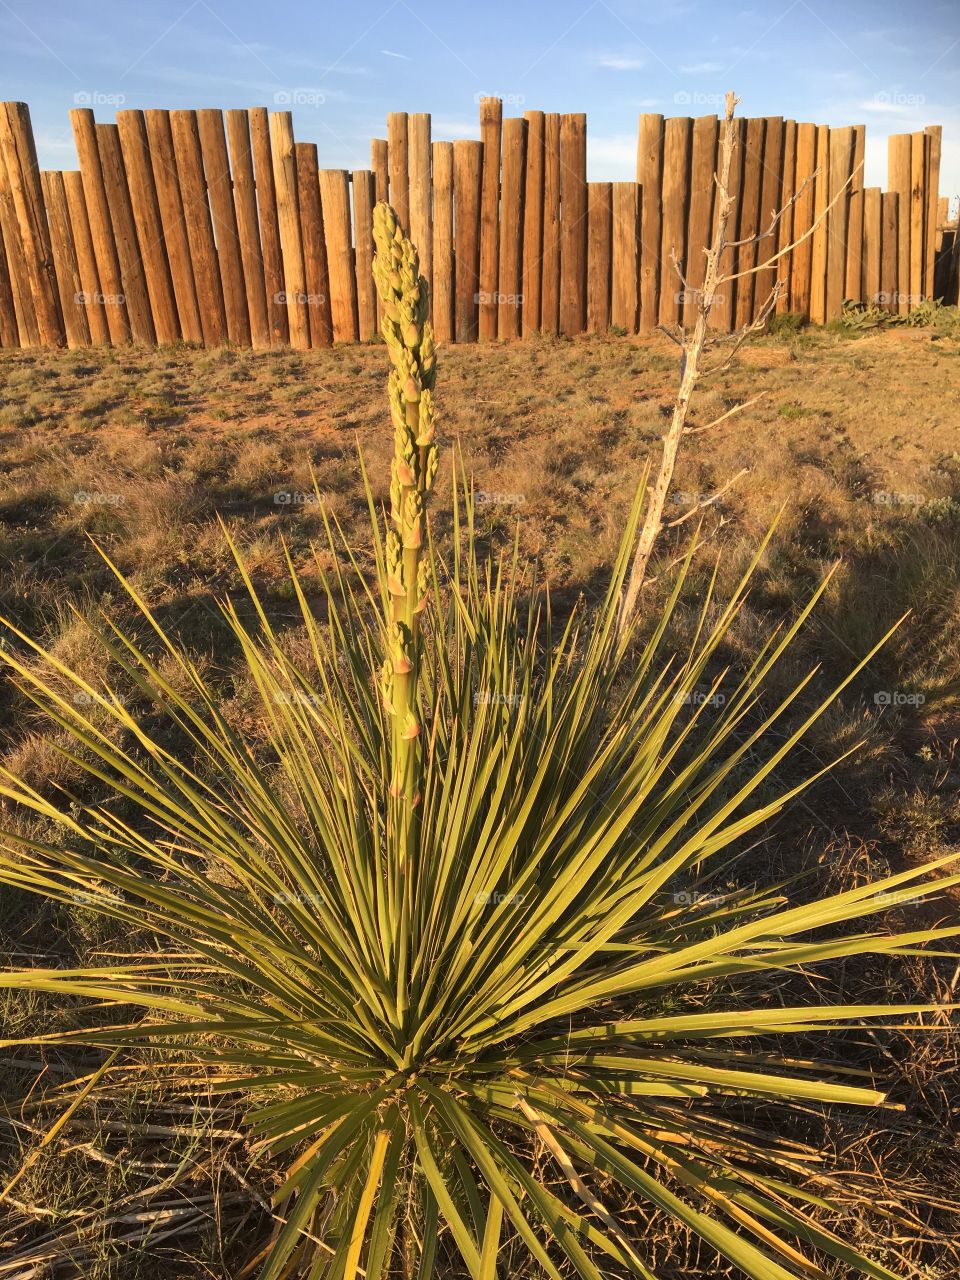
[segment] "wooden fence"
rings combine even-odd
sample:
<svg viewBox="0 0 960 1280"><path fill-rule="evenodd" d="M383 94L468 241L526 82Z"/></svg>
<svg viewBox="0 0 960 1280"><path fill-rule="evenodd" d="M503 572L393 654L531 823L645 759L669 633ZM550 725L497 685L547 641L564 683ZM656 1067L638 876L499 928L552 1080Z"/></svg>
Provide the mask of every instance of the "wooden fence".
<svg viewBox="0 0 960 1280"><path fill-rule="evenodd" d="M378 328L378 303L371 278L373 205L389 197L420 250L438 339L457 342L561 333L651 330L659 324L691 323L714 217L714 171L722 123L715 117L640 116L636 181L586 182L586 116L529 111L521 118L504 118L499 98L480 102L480 140L432 141L429 114L390 113L386 139L373 139L370 170L320 169L317 145L294 140L291 112L253 110L121 110L113 123L97 123L89 108L70 112L80 171L40 173L28 109L22 102L0 103L0 346L176 343L308 348L371 338ZM841 312L845 298L905 312L927 297L957 298L957 236L938 191L941 127L889 138L889 191L862 185L865 127L832 128L773 117L738 119L734 173L735 239L747 242L727 251L726 268L744 272L799 239L777 265L727 284L711 322L727 332L754 318L778 275L785 284L777 308L821 323ZM773 211L803 192L771 230ZM803 238L828 206L828 217Z"/></svg>

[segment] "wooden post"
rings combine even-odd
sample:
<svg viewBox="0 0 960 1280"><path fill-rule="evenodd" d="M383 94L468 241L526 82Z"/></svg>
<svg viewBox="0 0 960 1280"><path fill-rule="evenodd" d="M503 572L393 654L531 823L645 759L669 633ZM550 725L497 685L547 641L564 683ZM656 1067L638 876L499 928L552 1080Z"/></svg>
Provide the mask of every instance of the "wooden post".
<svg viewBox="0 0 960 1280"><path fill-rule="evenodd" d="M104 307L100 300L102 294L81 175L78 170L63 172L64 189L84 305L91 342L95 345L110 344L110 334Z"/></svg>
<svg viewBox="0 0 960 1280"><path fill-rule="evenodd" d="M824 324L827 317L827 228L825 213L829 202L828 195L830 184L830 154L828 125L817 126L816 175L814 194L814 222L815 228L812 238L811 265L810 319L815 323Z"/></svg>
<svg viewBox="0 0 960 1280"><path fill-rule="evenodd" d="M745 163L744 154L746 134L746 119L737 116L731 123L735 142L730 165L729 194L732 201L727 235L730 240L736 239L741 185ZM708 321L710 328L723 332L732 332L735 326L736 310L737 281L731 280L718 287L715 293L714 305ZM729 245L720 256L720 275L732 275L736 267L736 249ZM719 145L722 149L726 124L721 129Z"/></svg>
<svg viewBox="0 0 960 1280"><path fill-rule="evenodd" d="M925 183L927 202L925 221L924 296L932 299L936 293L934 279L938 214L939 182L942 145L942 126L932 125L924 129L927 140L926 150Z"/></svg>
<svg viewBox="0 0 960 1280"><path fill-rule="evenodd" d="M847 223L846 256L844 299L856 302L862 301L863 261L864 179L865 125L857 125L852 128L854 133L853 156L853 176L850 188Z"/></svg>
<svg viewBox="0 0 960 1280"><path fill-rule="evenodd" d="M110 213L133 341L153 346L157 337L154 325L146 276L137 237L126 173L121 153L117 125L97 124L96 133L108 206Z"/></svg>
<svg viewBox="0 0 960 1280"><path fill-rule="evenodd" d="M523 302L521 314L522 336L528 336L540 329L544 198L543 184L544 174L544 138L545 120L543 111L529 111L524 114L527 125L526 152L526 168L524 180L524 205L522 286Z"/></svg>
<svg viewBox="0 0 960 1280"><path fill-rule="evenodd" d="M129 315L124 298L120 267L104 182L93 112L88 108L74 108L70 115L82 178L85 201L95 253L102 301L112 343L129 342L131 335Z"/></svg>
<svg viewBox="0 0 960 1280"><path fill-rule="evenodd" d="M811 180L816 168L816 126L809 123L798 123L797 130L795 184L796 202L794 206L793 239L797 244L791 255L790 305L792 312L811 320L811 284L812 238L808 233L813 224L815 201L815 185Z"/></svg>
<svg viewBox="0 0 960 1280"><path fill-rule="evenodd" d="M640 329L645 332L654 329L659 319L659 298L662 213L661 204L664 124L663 116L658 114L642 114L639 119L637 163L637 181L641 187L640 315Z"/></svg>
<svg viewBox="0 0 960 1280"><path fill-rule="evenodd" d="M5 102L0 105L0 165L6 165L6 180L17 222L41 340L44 345L62 346L67 339L60 307L57 280L44 204L35 145L28 106L21 102Z"/></svg>
<svg viewBox="0 0 960 1280"><path fill-rule="evenodd" d="M180 329L184 341L201 345L204 341L202 323L193 270L189 240L177 166L169 111L147 110L144 115L151 165L163 235Z"/></svg>
<svg viewBox="0 0 960 1280"><path fill-rule="evenodd" d="M83 299L83 291L72 233L62 172L44 170L41 174L41 187L47 214L50 241L58 287L60 305L68 347L72 349L90 346L91 340L90 331Z"/></svg>
<svg viewBox="0 0 960 1280"><path fill-rule="evenodd" d="M436 340L444 342L453 342L455 330L455 302L453 241L454 187L454 159L453 142L433 142L432 149L434 203L433 214L433 283L432 302L433 324Z"/></svg>
<svg viewBox="0 0 960 1280"><path fill-rule="evenodd" d="M197 112L205 177L212 216L222 284L229 340L239 345L250 346L251 334L236 212L234 202L222 112L214 109L204 109Z"/></svg>
<svg viewBox="0 0 960 1280"><path fill-rule="evenodd" d="M794 208L791 202L796 191L797 121L787 119L784 123L783 140L783 160L779 206L783 213L778 226L776 237L778 254L792 242L794 226ZM778 259L774 271L774 278L782 282L782 288L776 304L776 314L783 314L792 311L792 252L788 252Z"/></svg>
<svg viewBox="0 0 960 1280"><path fill-rule="evenodd" d="M181 335L177 308L168 260L143 111L128 110L117 112L117 130L123 162L128 178L129 191L140 256L144 270L157 342L164 344L179 342Z"/></svg>
<svg viewBox="0 0 960 1280"><path fill-rule="evenodd" d="M386 139L373 138L371 142L371 168L375 177L375 199L376 203L389 201L389 191L388 144Z"/></svg>
<svg viewBox="0 0 960 1280"><path fill-rule="evenodd" d="M584 331L586 324L587 224L586 145L586 116L580 112L561 115L560 160L561 260L560 265L560 332L566 336L572 336Z"/></svg>
<svg viewBox="0 0 960 1280"><path fill-rule="evenodd" d="M862 257L863 265L859 296L862 302L868 306L874 307L878 305L881 292L881 189L877 187L864 188L863 213Z"/></svg>
<svg viewBox="0 0 960 1280"><path fill-rule="evenodd" d="M252 346L256 349L266 349L272 345L272 340L266 294L264 264L261 243L253 160L248 114L246 110L236 109L226 111L226 124L240 254Z"/></svg>
<svg viewBox="0 0 960 1280"><path fill-rule="evenodd" d="M432 238L431 116L427 113L414 113L408 117L408 146L410 225L409 234L418 251L421 272L427 283L429 296L432 300L433 271Z"/></svg>
<svg viewBox="0 0 960 1280"><path fill-rule="evenodd" d="M954 292L953 286L956 264L958 222L951 222L949 218L950 197L939 197L938 202L938 223L935 248L934 298L945 301L952 297Z"/></svg>
<svg viewBox="0 0 960 1280"><path fill-rule="evenodd" d="M388 143L386 139L375 139L371 139L371 168L374 174L375 182L375 203L387 202L389 198L389 174ZM375 297L377 324L379 330L382 313L382 302L375 287Z"/></svg>
<svg viewBox="0 0 960 1280"><path fill-rule="evenodd" d="M453 143L454 173L454 217L456 285L455 294L455 334L457 343L476 341L478 334L478 305L480 249L480 216L482 181L482 143L460 139Z"/></svg>
<svg viewBox="0 0 960 1280"><path fill-rule="evenodd" d="M612 184L608 182L588 182L588 275L587 298L587 332L604 334L609 330L611 321L612 225Z"/></svg>
<svg viewBox="0 0 960 1280"><path fill-rule="evenodd" d="M345 170L321 169L320 174L320 189L329 277L334 342L353 342L357 336L356 268L352 246L349 187L349 173Z"/></svg>
<svg viewBox="0 0 960 1280"><path fill-rule="evenodd" d="M922 131L911 134L910 262L910 290L909 309L913 309L922 301L924 290L926 198L925 181L929 140Z"/></svg>
<svg viewBox="0 0 960 1280"><path fill-rule="evenodd" d="M941 251L946 225L949 220L949 197L938 196L936 222L936 232L934 245L936 255Z"/></svg>
<svg viewBox="0 0 960 1280"><path fill-rule="evenodd" d="M623 329L629 334L637 332L639 293L638 249L640 188L635 182L618 182L613 184L613 223L611 324Z"/></svg>
<svg viewBox="0 0 960 1280"><path fill-rule="evenodd" d="M499 205L502 115L502 101L498 98L487 97L480 100L480 128L483 151L480 239L480 287L479 336L480 340L496 338L497 334L497 304L496 297L499 275Z"/></svg>
<svg viewBox="0 0 960 1280"><path fill-rule="evenodd" d="M11 279L5 252L2 232L0 232L0 348L15 349L20 347L19 333Z"/></svg>
<svg viewBox="0 0 960 1280"><path fill-rule="evenodd" d="M331 346L334 338L329 264L324 211L322 207L317 145L312 143L295 143L295 150L299 223L301 231L305 287L303 298L309 329L311 345L315 348Z"/></svg>
<svg viewBox="0 0 960 1280"><path fill-rule="evenodd" d="M662 228L661 232L659 320L661 324L676 326L683 312L683 284L677 268L685 272L687 261L686 238L690 199L689 193L692 133L692 119L688 117L674 117L666 120L664 127L662 192Z"/></svg>
<svg viewBox="0 0 960 1280"><path fill-rule="evenodd" d="M356 274L358 336L360 341L369 341L377 332L376 290L372 270L374 251L373 226L373 212L375 200L375 180L373 172L368 170L354 170L352 174Z"/></svg>
<svg viewBox="0 0 960 1280"><path fill-rule="evenodd" d="M714 114L697 118L693 123L691 161L690 206L687 230L687 246L684 273L686 281L681 319L684 326L691 327L695 322L706 267L705 250L709 246L712 232L718 131L718 119Z"/></svg>
<svg viewBox="0 0 960 1280"><path fill-rule="evenodd" d="M827 256L826 321L842 315L846 279L847 257L847 234L850 200L850 188L848 184L853 168L855 133L851 126L829 130L829 177L828 200L832 205L827 220Z"/></svg>
<svg viewBox="0 0 960 1280"><path fill-rule="evenodd" d="M905 314L909 308L911 250L910 245L911 157L912 148L911 134L901 134L888 137L888 188L890 192L896 192L900 197L897 207L898 234L897 273L896 287L893 291L896 295L896 309L899 314Z"/></svg>
<svg viewBox="0 0 960 1280"><path fill-rule="evenodd" d="M736 280L735 328L742 328L753 320L756 277L752 272L758 262L758 246L756 238L760 230L760 201L764 159L764 146L767 121L759 116L746 119L746 135L736 237L744 242L738 249L735 261L735 269L738 273L747 272Z"/></svg>
<svg viewBox="0 0 960 1280"><path fill-rule="evenodd" d="M389 183L390 202L396 213L401 226L405 234L409 234L410 221L408 159L408 117L406 112L393 112L387 114L388 142Z"/></svg>
<svg viewBox="0 0 960 1280"><path fill-rule="evenodd" d="M543 242L541 269L541 304L540 331L547 334L559 334L560 262L560 114L546 112L544 122L544 187Z"/></svg>
<svg viewBox="0 0 960 1280"><path fill-rule="evenodd" d="M41 346L40 333L24 253L16 218L12 195L6 182L5 166L0 156L0 237L3 241L12 298L17 322L19 342L20 347Z"/></svg>
<svg viewBox="0 0 960 1280"><path fill-rule="evenodd" d="M503 145L501 192L500 256L498 279L498 337L509 339L520 337L521 328L522 286L522 239L524 215L524 180L526 161L527 121L519 117L512 117L503 122Z"/></svg>
<svg viewBox="0 0 960 1280"><path fill-rule="evenodd" d="M264 282L270 337L273 345L283 345L290 341L288 312L283 298L285 283L270 129L267 108L250 108L248 113L257 200Z"/></svg>
<svg viewBox="0 0 960 1280"><path fill-rule="evenodd" d="M881 304L890 312L897 313L899 309L898 288L900 255L902 243L899 227L899 209L901 198L899 192L892 191L881 194L881 269L880 286Z"/></svg>
<svg viewBox="0 0 960 1280"><path fill-rule="evenodd" d="M297 176L297 163L290 112L275 112L270 115L270 134L284 280L283 294L286 302L290 342L295 349L305 350L310 348L310 323L306 306L307 284L305 274Z"/></svg>
<svg viewBox="0 0 960 1280"><path fill-rule="evenodd" d="M757 243L757 263L764 263L778 252L778 229L775 225L770 235L763 235L771 226L781 208L784 155L784 123L782 117L770 117L766 119L759 211L758 230L762 237ZM779 276L780 261L771 266L764 268L755 275L753 318L757 316L769 298Z"/></svg>
<svg viewBox="0 0 960 1280"><path fill-rule="evenodd" d="M227 322L219 264L203 167L201 143L196 112L191 110L177 110L170 113L170 123L200 318L204 345L210 347L222 345L228 338Z"/></svg>

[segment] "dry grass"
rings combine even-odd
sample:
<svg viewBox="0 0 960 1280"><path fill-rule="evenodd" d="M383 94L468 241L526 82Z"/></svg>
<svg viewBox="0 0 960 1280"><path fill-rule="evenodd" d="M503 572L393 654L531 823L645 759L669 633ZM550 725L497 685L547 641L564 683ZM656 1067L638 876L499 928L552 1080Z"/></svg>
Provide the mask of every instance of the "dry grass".
<svg viewBox="0 0 960 1280"><path fill-rule="evenodd" d="M698 397L693 426L764 390L765 398L733 422L691 440L678 471L675 514L746 466L751 470L706 517L707 544L690 584L691 608L720 548L723 580L733 579L781 508L780 525L749 606L731 634L725 661L745 660L774 621L796 607L835 559L842 567L781 679L822 663L811 699L851 665L899 615L913 611L896 637L809 740L800 769L863 740L862 750L782 821L728 873L742 882L804 873L803 894L960 847L960 338L953 330L897 330L859 338L811 331L760 340ZM117 588L91 541L101 544L222 684L231 720L254 737L259 726L217 619L216 600L239 586L219 519L238 540L278 622L289 622L288 644L301 645L282 565L281 539L310 579L310 545L323 528L312 479L360 549L366 544L366 513L357 476L357 444L378 487L393 443L384 407L385 353L374 345L307 354L130 350L0 354L0 611L86 674L104 675L83 620L105 603L122 611ZM443 438L458 443L480 496L478 519L491 547L510 537L518 520L523 547L539 557L561 604L601 589L640 468L657 447L677 378L675 349L663 339L588 338L442 350L438 390ZM813 1114L801 1140L829 1153L843 1169L862 1244L883 1240L891 1207L909 1202L917 1222L880 1260L924 1280L952 1280L960 1271L954 1206L960 1200L958 1039L876 1034L843 1041L844 1062L878 1071L908 1109L901 1116ZM0 1228L0 1277L8 1244L70 1227L69 1206L91 1196L112 1204L153 1186L153 1205L170 1194L156 1172L118 1172L125 1159L180 1160L181 1150L145 1149L89 1116L70 1130L73 1151L35 1165L13 1224ZM258 1220L256 1202L224 1167L242 1168L243 1152L185 1141L175 1194L200 1204L201 1223L186 1242L175 1235L124 1250L123 1268L106 1242L84 1265L91 1278L148 1273L236 1275L216 1244L218 1212L249 1238ZM68 959L117 945L89 910L42 906L10 894L0 905L0 927L18 964L26 951ZM0 693L4 763L38 786L70 785L73 775L26 703L6 684ZM838 998L950 998L953 963L917 960L908 970L881 964L836 975ZM664 1274L718 1280L715 1259L691 1255L655 1221L646 1230ZM72 1015L18 998L0 1010L10 1026ZM0 1123L0 1156L14 1169L37 1135ZM28 1060L3 1068L0 1090L20 1098L37 1075ZM668 534L660 550L662 567L682 549L690 525ZM449 454L433 509L445 541Z"/></svg>

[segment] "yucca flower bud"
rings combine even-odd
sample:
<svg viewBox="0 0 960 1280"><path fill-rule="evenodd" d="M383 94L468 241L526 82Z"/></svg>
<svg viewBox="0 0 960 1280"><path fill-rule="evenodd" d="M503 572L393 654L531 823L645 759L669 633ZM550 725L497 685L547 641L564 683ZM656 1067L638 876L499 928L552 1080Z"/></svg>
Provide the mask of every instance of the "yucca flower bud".
<svg viewBox="0 0 960 1280"><path fill-rule="evenodd" d="M418 430L416 444L422 447L432 443L434 432L433 425L434 411L432 391L427 388L422 391L419 404Z"/></svg>
<svg viewBox="0 0 960 1280"><path fill-rule="evenodd" d="M389 607L387 642L389 676L382 679L381 697L394 718L390 791L400 802L387 829L402 841L401 864L412 854L417 836L413 815L419 794L419 724L416 713L419 654L419 620L429 601L430 566L422 557L424 546L424 497L436 474L438 457L435 441L435 406L432 393L435 377L435 352L432 331L428 322L429 298L425 281L421 278L418 255L388 204L379 203L374 212L375 257L373 275L382 304L381 332L393 366L388 383L388 401L395 442L390 485L390 527L385 540L385 586Z"/></svg>
<svg viewBox="0 0 960 1280"><path fill-rule="evenodd" d="M410 653L409 636L409 630L403 622L394 622L391 626L388 639L390 658L394 674L399 675L407 674L412 670L413 665Z"/></svg>

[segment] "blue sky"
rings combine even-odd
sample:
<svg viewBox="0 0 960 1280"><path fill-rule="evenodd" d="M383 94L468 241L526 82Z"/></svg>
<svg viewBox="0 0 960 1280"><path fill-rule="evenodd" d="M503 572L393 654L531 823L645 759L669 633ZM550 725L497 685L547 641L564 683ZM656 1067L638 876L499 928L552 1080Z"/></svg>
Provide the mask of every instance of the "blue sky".
<svg viewBox="0 0 960 1280"><path fill-rule="evenodd" d="M535 4L497 0L346 0L336 4L280 0L101 0L0 0L0 94L30 103L43 167L76 166L67 112L78 102L92 104L99 120L111 120L116 107L293 106L297 138L319 143L321 166L368 168L370 136L384 136L387 110L431 111L434 138L477 137L477 96L504 95L508 115L532 108L588 112L588 174L593 179L633 177L637 113L646 110L671 115L708 114L731 86L741 97L743 114L774 114L826 124L867 124L867 183L886 186L886 135L940 122L944 127L943 195L960 191L960 0L779 0L747 7L707 0L542 0Z"/></svg>

